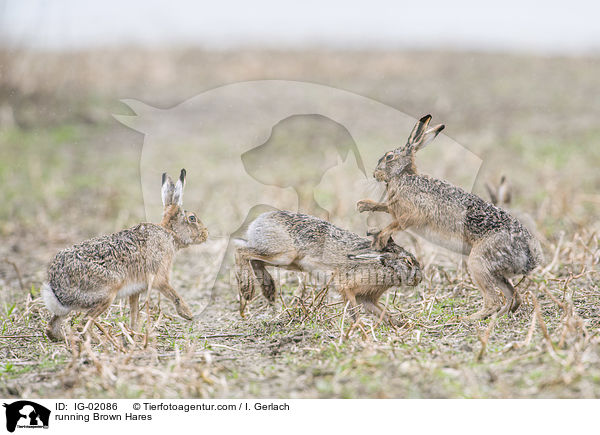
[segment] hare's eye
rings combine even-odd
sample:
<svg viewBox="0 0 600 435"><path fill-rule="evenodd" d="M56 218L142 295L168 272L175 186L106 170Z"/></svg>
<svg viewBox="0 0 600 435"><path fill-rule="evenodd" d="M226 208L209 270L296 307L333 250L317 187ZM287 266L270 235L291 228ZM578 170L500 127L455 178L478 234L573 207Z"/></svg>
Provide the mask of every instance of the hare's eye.
<svg viewBox="0 0 600 435"><path fill-rule="evenodd" d="M196 217L194 215L190 215L188 219L189 219L189 221L193 223L196 222Z"/></svg>
<svg viewBox="0 0 600 435"><path fill-rule="evenodd" d="M390 161L393 160L394 156L394 154L388 154L386 157L386 161Z"/></svg>

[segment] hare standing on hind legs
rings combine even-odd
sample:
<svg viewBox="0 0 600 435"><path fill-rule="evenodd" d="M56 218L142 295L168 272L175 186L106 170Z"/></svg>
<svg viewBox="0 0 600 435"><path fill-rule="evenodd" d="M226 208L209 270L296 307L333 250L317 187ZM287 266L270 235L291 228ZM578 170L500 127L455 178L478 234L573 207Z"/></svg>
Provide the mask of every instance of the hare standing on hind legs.
<svg viewBox="0 0 600 435"><path fill-rule="evenodd" d="M439 245L468 256L467 264L472 278L483 294L484 304L482 309L469 317L473 319L484 318L498 311L501 316L509 310L515 311L522 301L509 280L514 275L527 274L542 262L542 254L540 244L520 222L503 210L470 193L441 180L417 174L415 163L415 153L429 143L443 130L444 126L440 125L427 129L432 116L426 115L415 125L405 146L386 153L379 161L374 173L375 179L386 184L386 202L380 203L363 199L356 204L359 211L380 211L389 213L394 221L376 235L373 243L375 250L384 247L394 232L408 229ZM506 303L503 307L496 291L498 286L506 298Z"/></svg>
<svg viewBox="0 0 600 435"><path fill-rule="evenodd" d="M90 319L86 327L108 308L116 298L129 297L132 328L136 329L139 310L139 294L153 286L174 303L178 314L188 320L192 320L192 313L188 306L171 286L169 282L173 258L179 249L206 241L208 234L207 230L194 213L182 209L183 192L186 174L183 168L176 184L164 173L162 177L162 198L164 209L161 224L143 223L117 233L92 239L63 250L56 255L48 270L48 281L42 287L42 295L46 306L53 315L46 332L51 340L62 340L61 321L71 310L86 311Z"/></svg>

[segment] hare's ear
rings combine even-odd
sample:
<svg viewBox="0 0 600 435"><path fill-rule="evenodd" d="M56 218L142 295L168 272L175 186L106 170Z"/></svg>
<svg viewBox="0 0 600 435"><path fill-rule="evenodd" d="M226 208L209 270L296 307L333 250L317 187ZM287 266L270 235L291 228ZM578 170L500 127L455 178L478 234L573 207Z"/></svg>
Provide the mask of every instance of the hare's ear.
<svg viewBox="0 0 600 435"><path fill-rule="evenodd" d="M182 206L183 202L183 191L185 186L186 178L186 170L181 168L180 176L176 184L175 184L173 196L172 201L173 204L177 204L178 206Z"/></svg>
<svg viewBox="0 0 600 435"><path fill-rule="evenodd" d="M166 207L172 204L173 202L174 185L171 179L166 173L162 173L162 179L161 196L162 198L163 206Z"/></svg>
<svg viewBox="0 0 600 435"><path fill-rule="evenodd" d="M498 195L498 200L500 204L504 204L506 205L510 204L511 200L511 188L510 184L506 178L506 176L502 175L498 189L497 193Z"/></svg>
<svg viewBox="0 0 600 435"><path fill-rule="evenodd" d="M495 187L489 182L485 182L485 187L490 198L490 200L493 205L497 205L498 203L498 196Z"/></svg>
<svg viewBox="0 0 600 435"><path fill-rule="evenodd" d="M364 254L355 254L357 255L352 254L348 254L347 257L352 260L364 260L381 259L383 255L376 253L366 253Z"/></svg>
<svg viewBox="0 0 600 435"><path fill-rule="evenodd" d="M416 123L411 132L407 141L407 144L412 145L416 144L419 142L431 119L432 118L430 114L424 116Z"/></svg>
<svg viewBox="0 0 600 435"><path fill-rule="evenodd" d="M423 148L431 142L445 127L446 125L440 124L426 131L421 137L418 143L415 144L413 152L415 152Z"/></svg>

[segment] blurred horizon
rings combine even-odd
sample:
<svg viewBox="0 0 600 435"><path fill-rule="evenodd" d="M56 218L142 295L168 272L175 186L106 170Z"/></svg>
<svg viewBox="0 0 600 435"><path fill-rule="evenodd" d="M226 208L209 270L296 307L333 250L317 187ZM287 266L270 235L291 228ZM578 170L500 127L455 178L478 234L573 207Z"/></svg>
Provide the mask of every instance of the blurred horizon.
<svg viewBox="0 0 600 435"><path fill-rule="evenodd" d="M26 2L0 0L0 48L17 49L75 51L109 48L137 47L146 48L192 47L209 50L264 49L400 50L443 50L503 52L548 55L597 55L600 51L600 28L595 21L600 9L598 4L579 0L568 2L546 2L542 8L534 2L510 0L494 5L485 5L472 0L462 0L448 4L442 0L432 0L426 3L399 3L385 0L375 0L363 5L350 5L338 0L321 4L313 0L289 6L272 0L258 0L254 2L226 1L205 6L191 1L183 0L166 3L155 0L123 2L112 0L92 2L34 0Z"/></svg>

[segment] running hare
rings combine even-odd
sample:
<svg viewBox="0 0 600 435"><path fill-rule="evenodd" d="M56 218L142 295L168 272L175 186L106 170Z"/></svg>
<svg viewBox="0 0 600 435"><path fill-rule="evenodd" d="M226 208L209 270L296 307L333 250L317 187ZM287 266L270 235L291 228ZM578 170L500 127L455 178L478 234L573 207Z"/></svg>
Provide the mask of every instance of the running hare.
<svg viewBox="0 0 600 435"><path fill-rule="evenodd" d="M143 223L114 234L97 237L60 251L49 266L47 283L42 286L42 295L46 306L53 315L46 332L50 339L62 340L61 321L71 310L86 311L90 318L87 325L105 311L116 298L129 297L131 312L131 325L135 330L139 311L139 294L154 285L164 295L174 303L179 315L188 320L193 318L189 308L169 283L172 262L175 254L179 249L206 241L208 234L207 230L194 213L181 209L186 173L183 168L176 184L164 173L162 177L162 198L164 209L161 224Z"/></svg>
<svg viewBox="0 0 600 435"><path fill-rule="evenodd" d="M378 181L386 183L387 201L381 204L368 199L359 201L357 207L359 211L380 211L389 213L394 221L376 235L372 246L377 250L386 245L394 232L408 229L444 247L468 256L467 264L472 278L483 294L484 304L482 309L469 317L473 319L484 318L496 312L503 314L510 310L515 311L521 303L520 297L508 279L514 275L527 274L542 262L541 245L519 221L500 208L493 205L472 194L441 180L417 174L415 163L415 153L429 143L443 130L444 126L440 125L427 129L432 116L428 115L420 119L413 129L405 146L386 153L379 161L373 175ZM495 287L500 288L506 298L506 303L503 307Z"/></svg>
<svg viewBox="0 0 600 435"><path fill-rule="evenodd" d="M362 304L366 310L377 316L382 316L389 320L378 303L379 298L389 287L404 285L416 286L421 280L421 272L419 264L411 254L391 241L379 252L370 248L371 240L339 228L324 220L308 215L286 211L272 211L260 215L249 226L246 235L246 240L238 240L238 247L236 251L236 274L240 295L240 313L243 314L246 303L252 299L257 283L262 289L263 295L270 301L274 301L276 289L273 279L264 266L272 266L318 274L328 283L340 292L345 301L349 301L351 308L356 308L357 304ZM356 320L356 309L352 313Z"/></svg>

